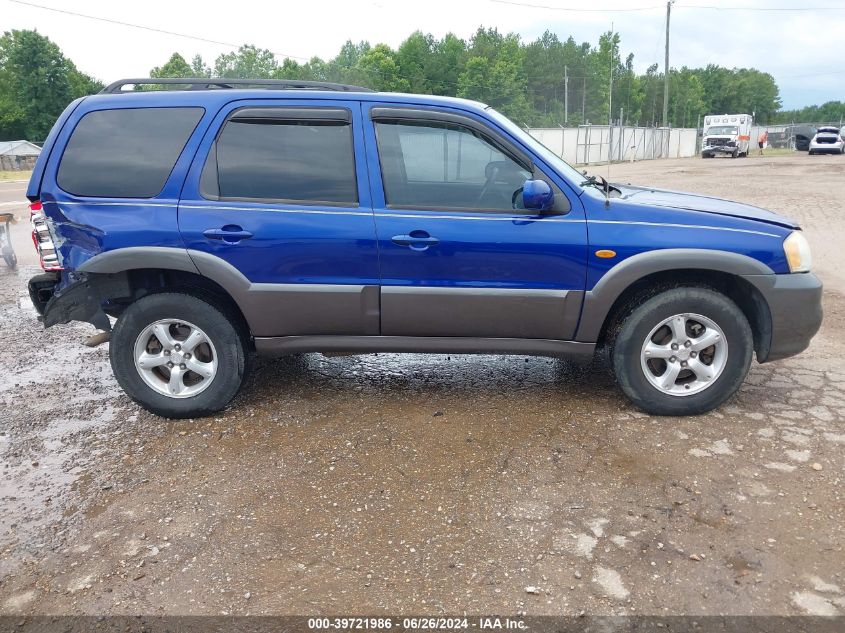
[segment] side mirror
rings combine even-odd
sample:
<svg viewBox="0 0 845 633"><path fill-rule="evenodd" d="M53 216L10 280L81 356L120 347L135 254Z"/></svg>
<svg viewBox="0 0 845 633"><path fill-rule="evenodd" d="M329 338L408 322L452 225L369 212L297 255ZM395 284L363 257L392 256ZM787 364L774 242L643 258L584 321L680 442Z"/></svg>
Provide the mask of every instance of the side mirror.
<svg viewBox="0 0 845 633"><path fill-rule="evenodd" d="M554 203L554 193L548 183L542 180L525 180L522 193L524 208L541 211L545 211L551 209Z"/></svg>

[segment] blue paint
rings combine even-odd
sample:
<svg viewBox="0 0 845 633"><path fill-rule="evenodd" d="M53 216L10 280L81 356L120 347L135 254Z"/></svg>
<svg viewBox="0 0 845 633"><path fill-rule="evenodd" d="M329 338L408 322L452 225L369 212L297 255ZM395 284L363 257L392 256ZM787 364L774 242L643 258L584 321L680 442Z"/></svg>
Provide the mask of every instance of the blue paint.
<svg viewBox="0 0 845 633"><path fill-rule="evenodd" d="M728 251L753 257L779 274L788 272L781 242L797 225L763 209L709 197L624 186L621 197L612 197L608 206L599 188L581 186L583 177L500 115L475 102L435 96L300 91L214 90L204 91L143 92L89 97L70 105L57 122L36 165L27 195L41 199L56 235L63 264L69 272L99 253L131 246L158 246L196 249L223 258L256 283L325 283L590 290L609 269L631 255L662 248L702 248ZM370 107L404 105L457 112L495 130L532 158L537 170L563 191L572 209L566 214L484 213L458 210L392 209L386 204L374 127L369 118ZM357 206L311 205L205 200L199 190L201 171L221 123L233 109L245 106L328 106L349 109L352 126L359 198ZM84 115L97 109L200 106L206 110L159 195L150 199L87 198L71 195L56 185L59 160L75 126ZM253 237L233 243L207 237L205 231L224 228L251 233ZM399 244L394 236L436 237L431 243ZM615 250L617 257L603 260L593 254L600 249ZM543 191L525 192L543 208Z"/></svg>

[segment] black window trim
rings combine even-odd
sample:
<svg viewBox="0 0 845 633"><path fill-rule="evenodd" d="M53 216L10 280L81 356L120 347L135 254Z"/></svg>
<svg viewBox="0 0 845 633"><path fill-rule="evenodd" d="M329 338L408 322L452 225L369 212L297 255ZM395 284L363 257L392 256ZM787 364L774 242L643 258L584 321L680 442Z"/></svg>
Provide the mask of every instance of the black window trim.
<svg viewBox="0 0 845 633"><path fill-rule="evenodd" d="M402 121L413 121L439 123L450 123L460 125L474 130L479 133L500 151L509 156L529 172L534 173L535 169L532 159L523 151L490 127L481 123L470 117L441 110L418 109L406 107L375 107L370 110L370 119L375 122Z"/></svg>
<svg viewBox="0 0 845 633"><path fill-rule="evenodd" d="M205 106L194 104L186 105L171 105L116 107L103 107L92 109L86 112L74 123L73 128L63 145L55 169L53 178L55 185L65 193L76 198L136 200L153 200L159 197L166 188L173 175L177 165L191 139L195 134L207 112ZM195 109L202 112L189 133L166 177L162 186L153 196L123 196L79 194L66 189L59 181L59 177L62 161L64 160L66 151L80 123L88 116L94 113L124 110L153 110L157 109Z"/></svg>
<svg viewBox="0 0 845 633"><path fill-rule="evenodd" d="M211 201L261 203L270 205L275 204L312 207L317 206L344 208L360 208L360 195L358 179L358 169L355 151L355 137L351 109L334 106L297 106L271 105L269 106L242 106L229 112L215 133L215 137L205 158L200 174L198 193L203 199ZM355 193L356 200L347 202L274 198L230 197L219 197L219 186L217 158L217 144L227 124L231 121L239 122L266 121L272 125L272 120L281 121L316 121L341 123L350 127ZM208 189L209 184L206 180L206 172L213 156L214 184L217 190L216 194Z"/></svg>
<svg viewBox="0 0 845 633"><path fill-rule="evenodd" d="M455 113L438 110L419 109L411 107L377 106L370 109L370 119L374 124L383 194L385 198L385 208L389 210L411 210L425 212L469 212L492 215L527 217L544 217L554 215L566 215L572 210L569 200L553 180L546 176L527 154L490 127L481 123L470 117ZM555 194L555 203L552 209L541 213L531 209L495 210L486 210L473 207L404 205L388 203L384 184L385 180L379 144L377 123L395 123L398 122L441 123L449 123L466 127L478 133L493 146L532 174L532 178L544 180L551 187Z"/></svg>

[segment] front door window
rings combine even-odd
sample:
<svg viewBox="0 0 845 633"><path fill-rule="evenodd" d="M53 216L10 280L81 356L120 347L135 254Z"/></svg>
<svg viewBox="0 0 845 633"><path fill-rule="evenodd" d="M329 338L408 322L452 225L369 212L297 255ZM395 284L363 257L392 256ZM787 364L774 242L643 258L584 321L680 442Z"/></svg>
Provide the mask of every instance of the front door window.
<svg viewBox="0 0 845 633"><path fill-rule="evenodd" d="M480 133L470 128L448 122L378 121L376 127L386 202L390 208L459 209L479 211L510 212L519 207L520 198L517 194L525 181L531 177L530 171L502 151Z"/></svg>

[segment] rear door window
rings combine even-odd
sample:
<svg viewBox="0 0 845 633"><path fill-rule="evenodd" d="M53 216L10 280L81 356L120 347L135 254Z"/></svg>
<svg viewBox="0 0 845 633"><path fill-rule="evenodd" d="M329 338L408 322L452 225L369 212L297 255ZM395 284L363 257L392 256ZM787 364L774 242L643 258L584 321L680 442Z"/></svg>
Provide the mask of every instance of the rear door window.
<svg viewBox="0 0 845 633"><path fill-rule="evenodd" d="M59 166L57 181L62 189L77 196L96 197L152 198L161 192L180 154L204 112L204 108L139 108L91 111L79 121L66 147Z"/></svg>
<svg viewBox="0 0 845 633"><path fill-rule="evenodd" d="M202 195L207 198L225 200L273 201L306 204L357 205L358 199L351 121L348 110L335 108L280 108L247 108L233 114L225 124L205 165L201 185Z"/></svg>

